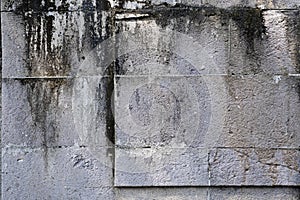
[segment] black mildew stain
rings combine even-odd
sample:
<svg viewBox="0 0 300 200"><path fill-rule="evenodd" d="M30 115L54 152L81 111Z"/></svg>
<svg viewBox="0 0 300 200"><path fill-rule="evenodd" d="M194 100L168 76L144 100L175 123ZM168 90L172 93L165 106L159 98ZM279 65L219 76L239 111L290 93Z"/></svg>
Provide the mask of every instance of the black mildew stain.
<svg viewBox="0 0 300 200"><path fill-rule="evenodd" d="M263 11L257 8L243 7L232 7L227 9L219 8L212 6L204 6L194 7L182 5L178 5L171 8L155 8L149 14L155 19L157 24L164 28L169 25L177 31L187 33L195 34L195 32L204 30L206 26L205 23L208 22L213 25L213 23L219 23L221 26L217 29L224 29L220 34L224 34L224 31L230 32L230 22L234 23L238 30L238 36L237 40L244 41L246 48L246 55L249 60L255 73L260 70L260 44L266 32L266 28L264 24ZM230 38L234 40L236 38Z"/></svg>
<svg viewBox="0 0 300 200"><path fill-rule="evenodd" d="M295 49L294 49L296 69L297 73L300 73L300 11L296 11L294 16L293 18L293 22L290 26L295 28L295 32L294 34L296 35L295 40Z"/></svg>
<svg viewBox="0 0 300 200"><path fill-rule="evenodd" d="M230 9L230 18L235 21L240 30L240 37L241 37L246 41L247 47L247 53L251 54L255 54L255 40L257 39L261 40L263 35L266 33L266 28L264 25L264 21L262 11L261 9L253 8L238 7L234 7Z"/></svg>
<svg viewBox="0 0 300 200"><path fill-rule="evenodd" d="M27 95L27 100L29 104L31 112L31 116L37 131L36 134L41 134L42 146L45 154L44 155L45 162L47 167L48 152L48 148L56 145L57 141L59 137L59 133L57 129L56 109L58 109L59 96L61 92L62 87L66 84L66 80L62 79L54 79L48 80L38 79L34 80L28 79L18 79L21 84L25 86ZM40 137L39 135L35 138Z"/></svg>
<svg viewBox="0 0 300 200"><path fill-rule="evenodd" d="M296 90L298 94L299 98L299 103L300 101L300 83L299 81L296 85Z"/></svg>
<svg viewBox="0 0 300 200"><path fill-rule="evenodd" d="M71 65L70 57L69 55L71 51L69 45L72 41L66 36L62 36L62 43L57 46L52 44L54 29L54 23L55 17L52 15L48 15L44 13L25 13L24 16L26 45L27 49L27 54L26 64L29 76L66 76L70 73ZM66 14L67 18L69 16Z"/></svg>
<svg viewBox="0 0 300 200"><path fill-rule="evenodd" d="M112 144L115 144L115 122L113 112L114 101L113 103L114 97L113 90L114 92L114 79L112 76L108 78L107 79L105 90L105 96L106 114L106 136Z"/></svg>

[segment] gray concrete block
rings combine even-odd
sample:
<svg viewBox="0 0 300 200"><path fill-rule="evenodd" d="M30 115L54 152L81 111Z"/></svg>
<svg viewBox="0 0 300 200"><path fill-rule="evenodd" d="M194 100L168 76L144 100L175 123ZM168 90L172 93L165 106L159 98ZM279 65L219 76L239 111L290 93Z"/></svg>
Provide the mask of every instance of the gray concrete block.
<svg viewBox="0 0 300 200"><path fill-rule="evenodd" d="M3 77L40 77L49 76L53 77L62 76L85 76L109 74L111 70L109 65L105 65L104 61L108 58L112 57L113 50L112 46L109 42L101 45L99 44L111 35L111 13L101 10L93 12L91 11L83 12L67 12L61 13L56 11L44 13L27 12L24 16L12 13L2 12L2 31L9 34L4 34L3 41L3 52L5 52L3 56Z"/></svg>
<svg viewBox="0 0 300 200"><path fill-rule="evenodd" d="M165 187L163 188L117 188L116 191L116 200L150 200L148 199L155 200L180 200L201 199L206 199L207 197L207 188L175 188Z"/></svg>
<svg viewBox="0 0 300 200"><path fill-rule="evenodd" d="M297 149L291 150L277 149L254 149L248 148L224 149L220 148L210 152L209 160L210 182L211 185L218 185L222 186L227 185L234 185L239 186L244 185L267 186L279 185L282 186L298 186L300 182L299 163L300 165L300 151Z"/></svg>
<svg viewBox="0 0 300 200"><path fill-rule="evenodd" d="M295 148L299 147L300 138L297 130L299 122L300 121L295 119L299 112L298 106L299 102L299 95L297 89L298 82L297 78L291 78L283 76L271 76L258 75L254 76L235 76L227 77L226 81L229 97L225 120L225 126L217 144L221 147L268 147L275 148L280 147Z"/></svg>
<svg viewBox="0 0 300 200"><path fill-rule="evenodd" d="M71 146L75 144L93 147L109 146L113 145L113 141L110 135L113 130L113 122L110 105L111 105L109 88L109 82L110 78L100 77L91 77L89 78L63 79L4 79L3 84L3 107L2 146L13 145L28 147L39 147L44 146L48 147L63 146Z"/></svg>
<svg viewBox="0 0 300 200"><path fill-rule="evenodd" d="M154 186L193 186L208 185L208 160L207 156L208 154L207 149L186 148L182 147L183 148L140 148L132 149L116 148L115 153L115 186L135 186L139 187Z"/></svg>
<svg viewBox="0 0 300 200"><path fill-rule="evenodd" d="M260 187L238 188L233 188L227 187L225 188L209 188L209 198L207 199L220 200L234 199L245 200L266 200L270 199L283 200L289 199L290 200L296 200L300 198L299 193L300 192L298 188L280 187Z"/></svg>
<svg viewBox="0 0 300 200"><path fill-rule="evenodd" d="M114 199L112 187L113 178L112 173L112 162L111 158L107 156L107 149L98 149L102 152L102 157L95 157L87 148L71 147L72 148L40 149L27 149L3 148L2 161L3 165L2 172L2 198L5 199L34 199Z"/></svg>

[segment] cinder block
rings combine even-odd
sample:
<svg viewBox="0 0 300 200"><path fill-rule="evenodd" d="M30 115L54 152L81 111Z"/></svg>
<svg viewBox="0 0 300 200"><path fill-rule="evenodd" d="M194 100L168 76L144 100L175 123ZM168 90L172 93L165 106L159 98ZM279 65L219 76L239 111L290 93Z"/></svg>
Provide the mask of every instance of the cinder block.
<svg viewBox="0 0 300 200"><path fill-rule="evenodd" d="M188 148L181 147L183 148L140 148L132 149L116 148L115 153L116 153L115 162L115 186L135 186L139 187L156 186L193 186L208 185L208 153L206 149Z"/></svg>
<svg viewBox="0 0 300 200"><path fill-rule="evenodd" d="M210 178L210 185L228 186L231 185L240 186L244 185L251 186L272 186L276 185L281 186L298 186L300 182L299 164L300 162L300 151L297 149L291 150L277 149L255 149L247 148L225 149L220 148L210 152L209 164Z"/></svg>
<svg viewBox="0 0 300 200"><path fill-rule="evenodd" d="M103 157L97 157L89 152L88 148L72 147L73 148L37 149L24 149L6 148L2 149L2 161L3 165L2 172L2 198L5 199L34 199L114 199L112 185L113 181L112 168L112 158L107 155L108 148L99 149Z"/></svg>
<svg viewBox="0 0 300 200"><path fill-rule="evenodd" d="M62 146L71 146L75 144L93 147L109 146L113 145L113 138L111 133L114 127L113 118L111 113L110 88L110 78L100 77L92 77L88 78L64 79L4 79L3 84L3 104L2 145L14 145L26 147L38 147L45 146L49 147Z"/></svg>

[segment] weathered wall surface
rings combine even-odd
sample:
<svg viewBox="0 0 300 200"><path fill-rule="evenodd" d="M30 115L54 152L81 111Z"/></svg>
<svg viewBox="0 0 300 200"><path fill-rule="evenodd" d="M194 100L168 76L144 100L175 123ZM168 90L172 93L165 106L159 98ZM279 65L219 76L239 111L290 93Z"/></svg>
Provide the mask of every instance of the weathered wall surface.
<svg viewBox="0 0 300 200"><path fill-rule="evenodd" d="M300 69L300 2L296 0L234 0L230 1L204 0L139 0L133 1L109 0L1 0L2 61L2 159L2 199L157 199L183 200L190 199L300 199Z"/></svg>

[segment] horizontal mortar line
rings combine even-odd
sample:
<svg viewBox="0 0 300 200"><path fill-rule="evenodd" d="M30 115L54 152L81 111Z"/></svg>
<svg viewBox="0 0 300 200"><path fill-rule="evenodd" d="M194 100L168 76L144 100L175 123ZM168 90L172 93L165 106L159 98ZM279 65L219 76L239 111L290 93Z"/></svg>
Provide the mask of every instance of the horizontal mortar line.
<svg viewBox="0 0 300 200"><path fill-rule="evenodd" d="M215 188L253 188L259 188L264 189L261 187L270 188L274 188L272 189L281 188L286 188L297 189L300 187L296 185L229 185L231 184L223 185L203 185L198 184L200 185L171 185L161 186L163 185L157 186L152 186L154 185L146 186L120 186L114 185L113 187L117 189L145 189L149 188L154 189L170 189L183 188L187 189L198 188L208 189Z"/></svg>
<svg viewBox="0 0 300 200"><path fill-rule="evenodd" d="M116 10L116 14L133 14L148 13L150 14L154 12L178 10L188 10L192 9L199 10L211 10L218 9L230 11L236 9L236 7L234 6L224 8L222 7L216 7L212 5L203 6L205 5L193 6L184 5L181 7L158 7L148 8L144 8L133 10L128 9L124 8L117 8ZM295 7L293 8L265 8L253 7L249 7L253 9L258 9L264 11L272 10L285 11L299 11L300 9L300 8ZM238 8L242 8L244 7L240 7Z"/></svg>
<svg viewBox="0 0 300 200"><path fill-rule="evenodd" d="M68 79L85 78L108 78L113 76L107 75L94 75L92 76L42 76L26 77L27 76L21 77L22 76L18 77L2 77L2 79Z"/></svg>
<svg viewBox="0 0 300 200"><path fill-rule="evenodd" d="M300 147L212 147L212 149L251 149L266 150L300 150Z"/></svg>
<svg viewBox="0 0 300 200"><path fill-rule="evenodd" d="M70 76L52 76L54 77L48 76L43 76L29 77L23 76L25 77L2 77L2 79L60 79L73 78Z"/></svg>
<svg viewBox="0 0 300 200"><path fill-rule="evenodd" d="M289 147L291 148L285 147L151 147L151 146L149 147L145 146L146 147L141 146L139 147L129 146L125 146L117 145L119 146L115 146L115 149L125 150L144 149L191 149L208 150L225 149L249 149L266 150L300 150L300 148L296 147Z"/></svg>
<svg viewBox="0 0 300 200"><path fill-rule="evenodd" d="M42 146L38 147L33 147L17 146L4 146L6 147L2 147L2 149L13 150L23 150L27 151L34 150L42 150L42 151L46 148ZM89 146L83 145L75 146L74 144L73 146L67 145L59 145L55 146L50 146L45 149L60 149L77 148L82 149L89 148ZM114 149L114 147L110 146L105 146L101 147L98 147L98 149ZM2 151L3 153L3 150Z"/></svg>
<svg viewBox="0 0 300 200"><path fill-rule="evenodd" d="M126 77L196 77L211 76L232 76L228 74L206 74L192 75L186 74L185 76L184 74L180 75L181 74L175 75L176 74L172 75L160 75L151 74L147 75L115 75L115 77L121 77L119 78Z"/></svg>
<svg viewBox="0 0 300 200"><path fill-rule="evenodd" d="M91 10L85 9L77 9L75 10L50 10L52 11L44 10L46 11L40 10L41 11L37 10L1 10L0 13L2 12L5 13L15 13L16 15L27 14L45 14L54 13L52 12L62 14L76 12L95 12L100 11L102 10L92 9ZM109 13L109 10L108 11Z"/></svg>
<svg viewBox="0 0 300 200"><path fill-rule="evenodd" d="M238 74L238 73L233 75L231 74L224 74L219 73L221 74L200 74L196 75L188 74L179 74L161 75L150 74L146 75L115 75L115 77L197 77L214 76L220 76L237 77L241 77L246 76L244 77L252 76L257 77L262 76L267 77L280 76L284 77L293 76L300 76L300 74L288 75L288 76L285 74Z"/></svg>
<svg viewBox="0 0 300 200"><path fill-rule="evenodd" d="M184 7L162 7L144 8L133 10L122 8L111 8L108 10L103 10L107 12L112 12L116 9L116 14L138 14L142 13L145 14L145 12L150 14L154 11L175 10L187 10L191 8L194 9L215 9L213 8L228 10L234 9L234 7L228 7L226 8L209 6L203 7L205 6L188 6ZM88 9L80 8L72 10L50 10L52 11L44 10L18 10L20 11L14 10L1 10L0 13L3 12L9 12L18 14L25 13L41 14L45 14L53 12L58 12L62 14L72 12L96 12L103 11L94 7L90 9ZM266 8L250 7L254 9L259 9L263 11L273 10L284 11L299 11L300 9L300 8Z"/></svg>
<svg viewBox="0 0 300 200"><path fill-rule="evenodd" d="M158 75L152 74L132 75L99 75L73 76L24 76L15 76L5 77L1 77L1 79L65 79L84 78L109 78L116 77L120 78L125 77L131 78L132 77L196 77L215 76L228 76L233 77L252 76L263 76L270 77L274 76L291 77L300 77L300 74L287 74L289 75L283 74L238 74L238 73L233 75L231 74L227 74L222 73L218 74L199 74L195 75L189 74L174 74Z"/></svg>

